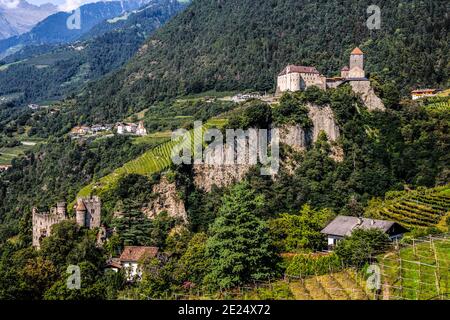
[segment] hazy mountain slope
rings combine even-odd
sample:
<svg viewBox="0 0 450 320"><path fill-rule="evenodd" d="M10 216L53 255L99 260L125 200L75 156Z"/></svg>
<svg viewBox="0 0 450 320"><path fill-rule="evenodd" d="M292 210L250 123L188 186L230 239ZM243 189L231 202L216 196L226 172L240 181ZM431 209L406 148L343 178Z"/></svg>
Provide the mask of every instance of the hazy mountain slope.
<svg viewBox="0 0 450 320"><path fill-rule="evenodd" d="M364 0L332 0L328 1L306 0L233 0L221 1L195 0L188 9L157 32L143 47L141 51L126 67L92 86L79 105L84 107L80 112L99 119L113 109L113 114L122 117L123 113L147 107L153 100L190 92L198 92L211 89L222 90L251 88L261 90L274 89L276 75L288 63L315 65L322 72L329 75L336 74L344 64L348 64L349 52L358 44L366 53L366 68L368 72L377 72L386 79L396 80L399 88L406 91L409 86L435 86L445 84L448 80L449 47L450 39L448 10L450 5L448 1L423 2L418 0L378 1L382 11L382 26L380 30L369 30L366 26L367 8L374 1Z"/></svg>
<svg viewBox="0 0 450 320"><path fill-rule="evenodd" d="M57 7L50 3L39 6L33 5L24 0L21 0L16 3L0 2L0 39L3 39L24 33L30 30L40 21L57 11Z"/></svg>
<svg viewBox="0 0 450 320"><path fill-rule="evenodd" d="M127 15L127 19L120 19L115 23L104 21L98 25L114 26L117 30L106 32L96 32L92 34L92 39L77 42L71 45L57 46L46 45L27 47L5 59L6 64L0 72L0 96L13 94L19 98L19 103L39 102L43 100L62 98L69 92L79 89L86 81L97 78L119 67L135 53L148 35L185 7L184 5L172 0L153 0L149 5ZM101 31L107 28L100 28Z"/></svg>
<svg viewBox="0 0 450 320"><path fill-rule="evenodd" d="M80 7L80 28L67 28L67 22L72 13L70 12L58 12L48 17L36 25L31 31L24 34L6 39L0 41L0 55L4 56L13 52L23 46L40 44L63 43L74 41L87 32L94 26L104 20L115 17L123 13L124 9L126 11L137 9L141 2L131 0L122 2L116 1L100 2L87 4Z"/></svg>

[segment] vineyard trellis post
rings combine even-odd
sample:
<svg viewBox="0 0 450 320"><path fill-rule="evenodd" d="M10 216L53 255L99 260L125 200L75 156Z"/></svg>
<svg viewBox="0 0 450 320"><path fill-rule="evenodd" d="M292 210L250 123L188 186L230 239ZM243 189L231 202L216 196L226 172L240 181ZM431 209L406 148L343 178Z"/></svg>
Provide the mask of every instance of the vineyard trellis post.
<svg viewBox="0 0 450 320"><path fill-rule="evenodd" d="M437 293L441 300L443 300L443 296L441 292L440 283L440 269L439 262L437 254L437 251L432 237L430 234L430 240L432 249L434 256L435 263L436 267L435 272L436 285Z"/></svg>
<svg viewBox="0 0 450 320"><path fill-rule="evenodd" d="M417 255L417 252L415 246L414 248L414 254L416 258L417 260L418 258L418 264L419 282L419 288L418 292L416 296L416 299L419 300L421 296L422 292L422 267L421 269L422 264L420 259L420 255Z"/></svg>
<svg viewBox="0 0 450 320"><path fill-rule="evenodd" d="M396 249L399 261L399 272L400 288L399 286L400 292L400 296L402 297L404 296L403 285L403 271L402 273L403 267L402 257L401 255L400 246L396 246Z"/></svg>

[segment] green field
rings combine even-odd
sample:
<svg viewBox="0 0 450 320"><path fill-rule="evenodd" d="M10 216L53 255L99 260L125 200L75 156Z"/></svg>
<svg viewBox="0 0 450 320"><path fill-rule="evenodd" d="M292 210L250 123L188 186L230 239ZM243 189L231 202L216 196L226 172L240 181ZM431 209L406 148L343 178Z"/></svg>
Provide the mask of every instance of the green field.
<svg viewBox="0 0 450 320"><path fill-rule="evenodd" d="M391 252L380 257L379 261L382 272L382 282L384 295L390 299L411 299L415 300L442 299L450 299L449 275L450 269L450 237L447 235L435 238L425 239L417 241L413 244L399 250Z"/></svg>
<svg viewBox="0 0 450 320"><path fill-rule="evenodd" d="M31 145L22 145L17 147L9 148L0 148L0 165L7 165L11 163L12 159L19 156L24 154L25 151L30 150L34 147Z"/></svg>

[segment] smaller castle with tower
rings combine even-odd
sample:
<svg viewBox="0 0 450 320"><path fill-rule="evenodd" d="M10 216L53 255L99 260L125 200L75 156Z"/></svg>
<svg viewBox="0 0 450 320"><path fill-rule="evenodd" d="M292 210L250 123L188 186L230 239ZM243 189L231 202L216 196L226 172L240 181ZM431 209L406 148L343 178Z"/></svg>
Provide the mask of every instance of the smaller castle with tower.
<svg viewBox="0 0 450 320"><path fill-rule="evenodd" d="M67 215L66 206L67 206L66 202L58 202L56 207L51 208L49 212L39 212L36 207L32 209L32 245L39 249L42 239L51 235L51 228L53 225L70 219ZM75 221L79 226L88 228L90 229L99 228L101 223L101 201L99 197L94 196L92 197L79 197L75 206Z"/></svg>

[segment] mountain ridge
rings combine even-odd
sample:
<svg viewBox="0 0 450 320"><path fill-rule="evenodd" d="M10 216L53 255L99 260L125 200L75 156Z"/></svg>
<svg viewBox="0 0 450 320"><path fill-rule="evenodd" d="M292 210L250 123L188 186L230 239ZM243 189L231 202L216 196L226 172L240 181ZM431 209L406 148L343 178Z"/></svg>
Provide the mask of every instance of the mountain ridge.
<svg viewBox="0 0 450 320"><path fill-rule="evenodd" d="M76 13L72 12L58 12L51 15L41 21L28 32L20 35L11 37L0 41L0 57L4 57L16 51L22 47L28 45L33 45L59 43L66 43L77 40L81 36L103 20L115 17L126 11L132 10L138 8L142 2L130 0L128 1L115 1L88 3L79 7L80 13L80 19L79 26L74 24L74 28L67 28L68 20Z"/></svg>
<svg viewBox="0 0 450 320"><path fill-rule="evenodd" d="M38 6L31 4L24 0L20 0L15 3L0 2L0 40L5 39L12 36L16 36L29 31L40 21L57 11L57 6L50 3L46 3Z"/></svg>
<svg viewBox="0 0 450 320"><path fill-rule="evenodd" d="M82 38L71 44L30 46L24 48L3 60L6 65L0 72L0 96L11 94L20 96L17 100L17 104L34 103L39 103L43 100L63 99L66 94L77 91L88 81L98 78L122 65L136 52L147 36L162 25L170 18L186 6L177 1L169 0L154 0L149 4L139 10L127 14L127 19L118 21L111 26L106 20L98 24L100 29L89 31Z"/></svg>
<svg viewBox="0 0 450 320"><path fill-rule="evenodd" d="M101 119L113 109L123 116L122 111L128 110L132 112L145 108L154 101L185 94L214 90L220 91L253 89L262 91L274 90L276 74L289 63L315 66L324 74L332 76L344 65L351 50L358 45L366 53L368 74L376 73L388 81L395 81L405 95L412 86L443 86L448 83L449 39L448 25L449 17L444 14L450 5L444 2L437 2L428 7L417 0L393 4L388 1L380 1L383 14L383 24L380 30L372 31L366 27L368 0L329 1L324 3L303 0L263 1L235 0L212 2L204 0L195 0L184 12L163 27L151 37L136 56L120 70L90 86L80 99L81 112L95 119ZM132 95L138 89L140 95Z"/></svg>

